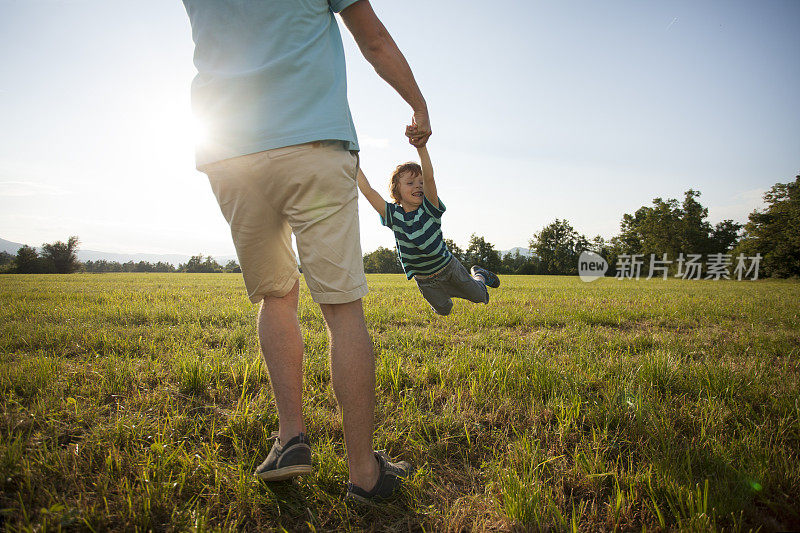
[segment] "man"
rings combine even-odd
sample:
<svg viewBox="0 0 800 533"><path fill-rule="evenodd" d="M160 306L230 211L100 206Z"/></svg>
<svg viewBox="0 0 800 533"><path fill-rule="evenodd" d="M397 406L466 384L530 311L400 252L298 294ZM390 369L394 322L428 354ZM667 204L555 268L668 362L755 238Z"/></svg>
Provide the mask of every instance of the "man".
<svg viewBox="0 0 800 533"><path fill-rule="evenodd" d="M280 426L277 441L255 475L270 481L311 472L310 447L301 413L303 344L297 317L299 273L289 237L294 232L303 272L311 296L320 306L328 328L333 387L343 415L349 471L348 497L370 501L392 496L409 470L408 462L393 463L371 448L375 402L375 364L371 341L365 324L361 299L367 292L359 239L356 180L358 143L346 96L346 78L343 48L334 13L338 11L366 59L413 109L412 125L405 130L411 144L423 147L431 133L426 104L406 60L366 0L183 0L191 25L195 45L194 62L198 72L192 84L192 110L207 129L207 139L196 147L197 169L205 173L230 228L250 301L260 304L257 332L276 400Z"/></svg>

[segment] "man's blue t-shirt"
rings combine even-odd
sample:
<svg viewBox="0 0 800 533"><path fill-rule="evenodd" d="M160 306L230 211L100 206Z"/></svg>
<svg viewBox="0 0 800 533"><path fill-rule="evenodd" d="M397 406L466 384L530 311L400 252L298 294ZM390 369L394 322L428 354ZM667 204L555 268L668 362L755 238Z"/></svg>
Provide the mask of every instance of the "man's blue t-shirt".
<svg viewBox="0 0 800 533"><path fill-rule="evenodd" d="M384 215L380 217L382 225L389 227L395 235L397 251L406 276L410 279L417 274L428 275L436 272L448 264L453 257L443 240L441 228L441 217L447 208L439 197L438 201L439 207L436 207L423 196L423 202L416 210L406 213L400 205L393 203L385 202L385 210Z"/></svg>
<svg viewBox="0 0 800 533"><path fill-rule="evenodd" d="M183 0L192 28L192 36L195 44L194 63L198 72L192 83L192 110L206 130L206 138L198 143L196 150L196 167L217 161L260 151L325 139L344 140L350 150L358 150L357 138L348 103L344 52L338 25L333 15L358 0Z"/></svg>

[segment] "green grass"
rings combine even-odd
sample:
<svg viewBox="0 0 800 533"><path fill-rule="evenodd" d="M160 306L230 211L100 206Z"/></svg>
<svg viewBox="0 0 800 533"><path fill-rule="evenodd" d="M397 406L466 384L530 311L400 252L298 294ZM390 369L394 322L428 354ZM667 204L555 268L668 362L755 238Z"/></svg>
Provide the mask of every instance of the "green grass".
<svg viewBox="0 0 800 533"><path fill-rule="evenodd" d="M244 530L544 530L775 530L800 528L800 393L800 284L795 281L619 281L606 278L587 285L575 278L506 276L487 307L458 300L450 317L434 316L413 283L398 275L371 275L364 309L377 354L376 446L419 467L402 497L394 504L370 510L343 501L346 467L340 418L329 377L325 326L303 283L299 310L306 349L304 410L314 443L315 473L291 482L266 484L251 475L268 451L277 419L266 370L259 357L255 328L256 306L249 304L239 275L130 274L78 275L0 276L0 528L7 530L181 531Z"/></svg>

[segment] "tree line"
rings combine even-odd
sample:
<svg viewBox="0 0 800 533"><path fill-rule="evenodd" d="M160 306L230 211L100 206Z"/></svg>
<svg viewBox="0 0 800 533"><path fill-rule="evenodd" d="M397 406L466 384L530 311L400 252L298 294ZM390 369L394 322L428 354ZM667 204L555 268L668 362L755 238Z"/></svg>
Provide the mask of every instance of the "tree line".
<svg viewBox="0 0 800 533"><path fill-rule="evenodd" d="M700 192L692 189L685 192L683 200L655 198L651 206L642 206L633 213L623 215L620 225L620 233L607 241L598 235L591 240L576 231L566 219L557 219L532 236L528 243L529 256L518 252L502 254L482 236L473 234L464 249L449 239L444 239L451 253L467 266L478 264L501 274L545 274L576 275L581 251L590 250L603 257L609 264L607 275L614 275L618 257L639 254L643 261L643 268L648 269L650 256L675 258L682 254L698 254L705 258L713 254L761 256L761 277L785 277L800 276L800 174L792 182L775 184L764 196L766 208L752 212L747 223L742 225L727 219L712 226L707 220L708 209L699 202ZM15 256L4 252L0 253L0 272L13 273L130 272L169 272L208 273L241 272L239 265L233 259L223 266L210 256L197 255L176 267L169 263L94 261L79 262L75 254L79 243L77 235L64 242L59 241L43 245L40 252L27 245L20 248ZM380 247L363 256L365 272L370 273L403 273L396 250Z"/></svg>
<svg viewBox="0 0 800 533"><path fill-rule="evenodd" d="M586 250L595 252L607 261L609 269L606 275L615 275L619 257L637 254L641 256L644 270L648 270L651 256L657 260L665 256L674 259L684 254L697 254L706 259L716 254L730 255L733 259L740 254L750 257L761 255L761 276L766 277L785 277L800 276L800 174L792 182L775 184L764 196L766 207L762 210L753 210L745 226L727 218L713 226L707 221L708 209L698 202L701 192L691 189L685 192L683 200L655 198L651 206L642 206L631 214L624 214L620 224L620 233L607 241L598 235L591 240L574 229L566 219L557 219L532 236L528 243L529 257L518 252L501 255L493 245L474 233L464 250L446 238L446 244L455 257L467 266L478 264L502 274L546 274L577 275L579 255ZM402 273L402 267L394 250L382 247L364 256L365 271L375 273ZM673 263L669 268L671 273L679 266Z"/></svg>
<svg viewBox="0 0 800 533"><path fill-rule="evenodd" d="M199 254L190 258L186 263L179 264L176 268L172 263L162 262L153 263L142 261L137 262L131 261L123 263L105 260L89 261L84 262L82 271L91 273L114 272L140 272L183 273L241 273L240 267L236 261L230 260L223 266L212 257Z"/></svg>
<svg viewBox="0 0 800 533"><path fill-rule="evenodd" d="M192 257L185 263L179 264L177 267L170 263L161 261L154 263L143 261L136 262L132 261L124 262L101 260L80 262L76 255L80 239L76 236L72 236L65 242L59 241L43 244L40 252L26 244L18 249L16 256L5 252L0 253L0 273L44 273L67 274L77 272L100 273L118 272L183 273L240 273L241 269L236 261L230 260L223 266L211 256L197 255Z"/></svg>

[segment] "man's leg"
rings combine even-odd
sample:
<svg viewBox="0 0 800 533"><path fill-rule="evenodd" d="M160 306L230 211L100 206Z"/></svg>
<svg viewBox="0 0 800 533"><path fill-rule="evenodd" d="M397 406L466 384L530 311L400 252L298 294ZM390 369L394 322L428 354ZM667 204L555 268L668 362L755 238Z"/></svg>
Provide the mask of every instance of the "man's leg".
<svg viewBox="0 0 800 533"><path fill-rule="evenodd" d="M375 405L375 359L371 340L366 327L361 299L343 304L320 304L327 325L330 344L331 372L334 391L343 414L343 421L350 477L352 483L367 490L371 489L377 483L379 472L378 464L373 453L372 443Z"/></svg>
<svg viewBox="0 0 800 533"><path fill-rule="evenodd" d="M303 343L297 316L299 289L297 281L288 294L282 297L267 297L262 300L258 316L258 332L261 350L268 369L279 417L279 437L282 444L306 430L302 417L303 355Z"/></svg>

